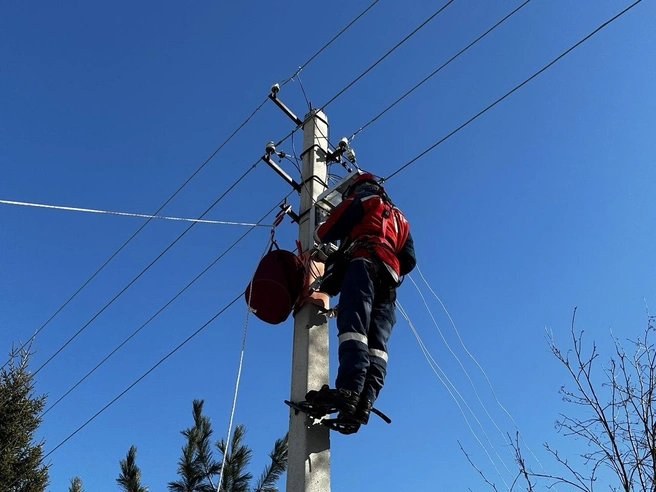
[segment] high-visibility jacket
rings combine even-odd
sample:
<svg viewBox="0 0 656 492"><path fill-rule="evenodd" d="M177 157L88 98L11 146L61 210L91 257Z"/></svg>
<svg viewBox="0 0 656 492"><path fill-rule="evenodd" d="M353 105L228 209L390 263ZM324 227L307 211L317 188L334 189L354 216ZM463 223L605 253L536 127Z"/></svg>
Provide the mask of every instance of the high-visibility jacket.
<svg viewBox="0 0 656 492"><path fill-rule="evenodd" d="M414 249L409 224L400 210L394 206L381 186L365 186L355 193L345 198L331 213L328 219L315 232L321 243L341 241L346 243L354 257L376 257L386 266L394 282L398 283L400 275L404 275L415 267Z"/></svg>

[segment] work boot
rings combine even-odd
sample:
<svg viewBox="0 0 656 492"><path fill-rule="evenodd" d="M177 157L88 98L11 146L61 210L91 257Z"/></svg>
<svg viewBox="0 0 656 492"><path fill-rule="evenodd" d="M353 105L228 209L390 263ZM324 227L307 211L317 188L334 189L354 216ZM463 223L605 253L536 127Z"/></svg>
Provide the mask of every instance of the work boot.
<svg viewBox="0 0 656 492"><path fill-rule="evenodd" d="M352 418L355 413L359 400L359 395L357 392L348 390L342 388L334 389L330 389L327 385L323 385L319 391L313 390L307 393L306 397L306 401L316 404L331 406L340 412L340 414L346 418Z"/></svg>
<svg viewBox="0 0 656 492"><path fill-rule="evenodd" d="M354 420L355 420L361 424L367 425L371 410L373 406L373 402L369 399L363 396L359 400L354 416Z"/></svg>
<svg viewBox="0 0 656 492"><path fill-rule="evenodd" d="M339 411L339 417L352 419L354 417L360 398L359 393L341 388L336 389L337 397L335 404Z"/></svg>
<svg viewBox="0 0 656 492"><path fill-rule="evenodd" d="M330 389L328 385L324 385L318 390L311 390L306 394L305 398L307 402L314 403L332 403L336 398L336 389Z"/></svg>

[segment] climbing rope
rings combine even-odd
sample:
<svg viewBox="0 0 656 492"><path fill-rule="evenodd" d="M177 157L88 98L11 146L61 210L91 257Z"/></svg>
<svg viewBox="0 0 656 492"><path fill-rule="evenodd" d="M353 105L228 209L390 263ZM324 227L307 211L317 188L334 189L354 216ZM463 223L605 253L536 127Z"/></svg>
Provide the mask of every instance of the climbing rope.
<svg viewBox="0 0 656 492"><path fill-rule="evenodd" d="M224 470L228 453L238 394L243 364L248 326L249 318L251 311L251 303L253 288L249 288L249 292L241 345L237 374L231 410L229 420L229 424L228 429L218 483L217 492L221 492L224 476ZM275 240L275 229L282 221L286 213L286 209L282 206L274 221L264 249L261 256L260 260L265 256L270 247L277 244ZM255 271L254 271L249 284L251 287L255 276Z"/></svg>

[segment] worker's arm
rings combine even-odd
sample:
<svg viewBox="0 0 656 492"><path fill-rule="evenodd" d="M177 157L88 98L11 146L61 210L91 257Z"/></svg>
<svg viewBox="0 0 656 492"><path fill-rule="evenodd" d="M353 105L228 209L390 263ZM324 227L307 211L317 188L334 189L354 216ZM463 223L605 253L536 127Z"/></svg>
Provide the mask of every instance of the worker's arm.
<svg viewBox="0 0 656 492"><path fill-rule="evenodd" d="M409 273L415 268L416 264L416 259L414 246L414 242L411 234L409 232L405 243L403 247L397 256L399 260L400 268L400 274L401 276L405 275Z"/></svg>
<svg viewBox="0 0 656 492"><path fill-rule="evenodd" d="M342 201L333 211L328 218L317 230L316 235L321 243L327 243L345 239L354 226L358 224L362 219L364 215L364 208L362 204L362 196L359 194Z"/></svg>

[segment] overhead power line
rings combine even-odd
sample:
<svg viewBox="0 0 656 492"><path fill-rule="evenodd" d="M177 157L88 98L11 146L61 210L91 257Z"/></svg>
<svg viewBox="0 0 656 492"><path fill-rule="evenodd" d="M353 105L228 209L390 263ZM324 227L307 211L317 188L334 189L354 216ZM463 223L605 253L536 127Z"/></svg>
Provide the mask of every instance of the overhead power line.
<svg viewBox="0 0 656 492"><path fill-rule="evenodd" d="M381 181L386 181L393 177L411 165L422 157L447 140L515 92L542 73L548 69L564 57L604 28L622 16L643 0L637 0L617 14L602 24L539 70L499 98L459 126L451 132L436 142L406 163Z"/></svg>
<svg viewBox="0 0 656 492"><path fill-rule="evenodd" d="M304 63L300 66L297 72L298 73L308 65L320 54L327 48L337 39L344 33L356 22L363 16L381 0L375 0L354 18L341 30L336 34L325 44L317 51ZM283 83L287 83L292 77Z"/></svg>
<svg viewBox="0 0 656 492"><path fill-rule="evenodd" d="M212 262L174 296L168 301L144 323L140 326L117 346L89 371L42 413L42 417L48 413L89 377L144 328L149 324L179 297L224 257L229 252L243 240L259 225L279 206L275 205L252 227L238 238L227 248ZM285 198L285 199L291 195L291 191Z"/></svg>
<svg viewBox="0 0 656 492"><path fill-rule="evenodd" d="M167 252L197 224L192 223L175 239L161 252L135 277L107 303L88 321L33 373L36 375L60 353L96 319L101 314L112 304ZM231 185L226 190L223 194L208 207L198 218L201 219L217 204L240 182L259 164L259 159Z"/></svg>
<svg viewBox="0 0 656 492"><path fill-rule="evenodd" d="M379 113L350 136L349 141L373 123L413 92L463 54L480 41L502 24L529 3L532 0L526 0L505 16L473 41L466 46L444 63L423 79Z"/></svg>
<svg viewBox="0 0 656 492"><path fill-rule="evenodd" d="M450 5L455 0L449 0L444 5L439 8L419 25L388 51L373 64L343 88L324 104L321 108L322 111L339 97L362 78L398 48L411 38Z"/></svg>
<svg viewBox="0 0 656 492"><path fill-rule="evenodd" d="M235 303L244 293L239 293L236 297L225 306L201 326L193 333L167 354L113 399L86 421L70 434L63 440L41 458L44 460L53 453L101 414L152 372L160 365L197 335Z"/></svg>
<svg viewBox="0 0 656 492"><path fill-rule="evenodd" d="M169 220L170 221L178 221L222 225L253 226L270 227L270 225L264 224L257 224L244 222L224 221L205 219L197 219L155 215L149 215L143 214L94 209L53 205L37 203L17 201L7 200L0 200L0 204L14 205L21 206L69 211L91 213L141 218Z"/></svg>
<svg viewBox="0 0 656 492"><path fill-rule="evenodd" d="M35 332L26 343L27 344L34 340L39 333L76 297L135 237L149 224L153 217L158 215L161 210L173 200L179 193L224 147L256 114L266 102L269 98L265 98L255 109L219 146L176 190L152 215L152 217L147 219L104 263L63 303ZM2 367L6 366L7 362Z"/></svg>
<svg viewBox="0 0 656 492"><path fill-rule="evenodd" d="M203 168L210 162L259 111L268 100L267 96L249 115L209 156L145 222L74 292L35 332L26 343L30 342L85 288L118 254L147 226L154 217L158 215ZM307 66L355 23L381 0L375 0L371 4L358 14L345 26L299 67L295 74L283 81L281 85L285 85L288 82L299 72ZM281 143L290 137L291 133L281 141ZM6 367L6 361L2 368Z"/></svg>
<svg viewBox="0 0 656 492"><path fill-rule="evenodd" d="M450 0L438 9L394 46L391 48L363 72L350 82L323 105L320 110L322 111L337 99L360 80L397 49L424 27L455 0ZM300 123L296 128L276 143L275 146L278 147L293 135L298 129L302 127Z"/></svg>

